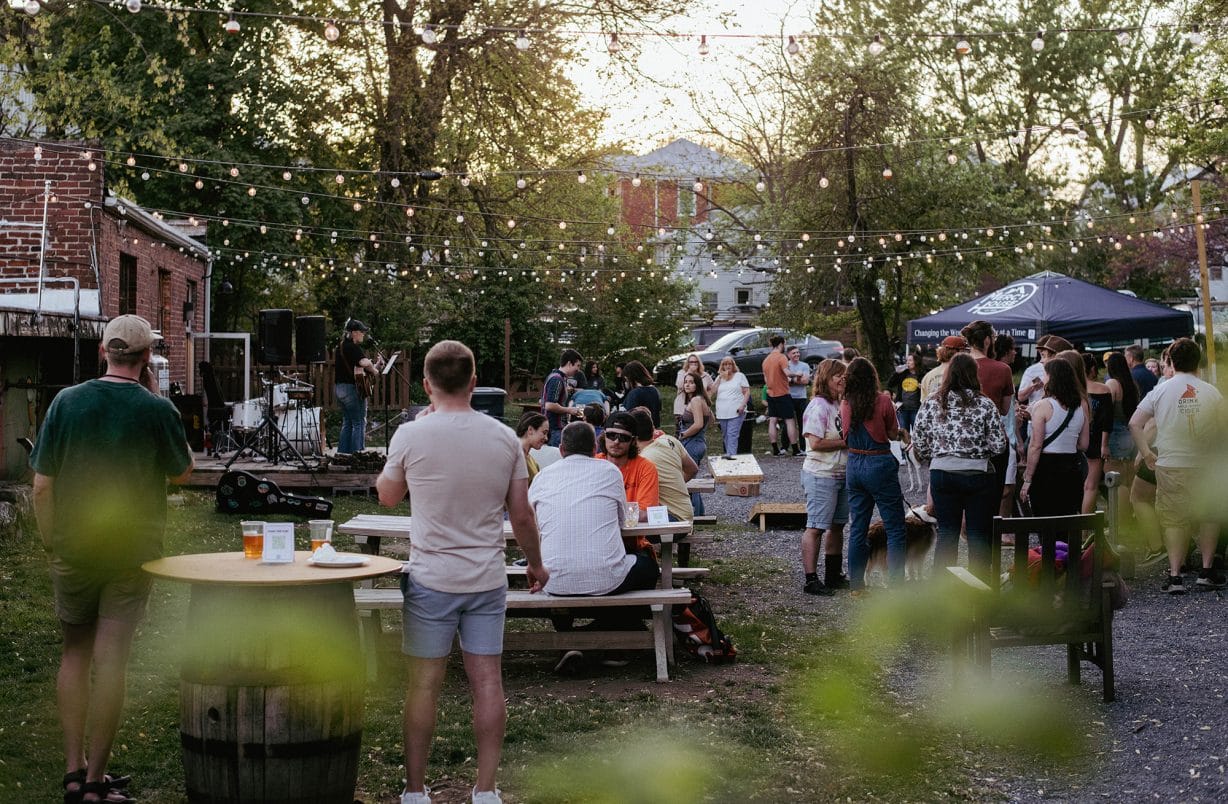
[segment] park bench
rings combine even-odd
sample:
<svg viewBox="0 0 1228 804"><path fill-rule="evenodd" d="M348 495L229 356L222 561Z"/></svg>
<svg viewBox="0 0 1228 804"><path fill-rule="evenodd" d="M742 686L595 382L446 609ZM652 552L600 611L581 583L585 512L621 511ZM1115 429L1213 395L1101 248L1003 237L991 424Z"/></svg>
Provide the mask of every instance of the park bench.
<svg viewBox="0 0 1228 804"><path fill-rule="evenodd" d="M556 616L591 617L594 609L647 607L651 612L652 623L650 631L591 630L557 631L510 631L505 634L504 649L532 651L551 650L624 650L653 649L655 656L657 681L669 681L668 669L673 663L673 637L669 611L673 605L687 606L691 601L691 590L681 588L633 591L618 595L583 597L553 596L542 593L533 594L525 590L509 590L507 601L509 614L544 617ZM399 588L355 588L354 593L355 605L360 610L401 609L402 596ZM372 641L367 646L369 661L369 675L372 670L375 645Z"/></svg>
<svg viewBox="0 0 1228 804"><path fill-rule="evenodd" d="M953 646L957 666L971 659L988 675L993 649L1045 645L1066 645L1068 680L1078 685L1082 660L1090 662L1101 668L1104 702L1115 700L1114 682L1111 593L1116 583L1105 579L1104 568L1110 550L1105 535L1105 518L1102 511L1091 514L1054 517L1005 518L995 517L991 539L991 558L988 583L960 566L947 568L973 599L970 618L956 634ZM1008 583L1002 583L1002 536L1014 534L1014 572ZM1058 541L1070 544L1069 559L1061 571L1057 567ZM1035 534L1040 559L1029 564L1029 534ZM1085 543L1091 547L1087 559L1080 560Z"/></svg>
<svg viewBox="0 0 1228 804"><path fill-rule="evenodd" d="M673 567L672 576L674 582L697 580L705 578L710 574L710 569L706 567ZM524 584L527 568L523 566L511 565L507 567L508 582Z"/></svg>

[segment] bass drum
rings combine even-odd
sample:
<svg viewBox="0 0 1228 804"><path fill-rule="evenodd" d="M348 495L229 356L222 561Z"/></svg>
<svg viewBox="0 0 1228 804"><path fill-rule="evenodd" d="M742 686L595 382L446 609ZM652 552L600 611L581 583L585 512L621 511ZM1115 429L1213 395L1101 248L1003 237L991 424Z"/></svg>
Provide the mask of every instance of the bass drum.
<svg viewBox="0 0 1228 804"><path fill-rule="evenodd" d="M303 455L322 455L321 408L293 407L282 416L280 424L283 431L292 445Z"/></svg>

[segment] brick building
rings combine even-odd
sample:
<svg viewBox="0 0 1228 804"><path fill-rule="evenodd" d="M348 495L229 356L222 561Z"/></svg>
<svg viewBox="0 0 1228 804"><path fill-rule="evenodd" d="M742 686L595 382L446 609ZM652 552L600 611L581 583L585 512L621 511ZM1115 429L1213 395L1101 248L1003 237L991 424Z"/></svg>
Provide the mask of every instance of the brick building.
<svg viewBox="0 0 1228 804"><path fill-rule="evenodd" d="M723 323L752 323L760 307L768 300L770 275L729 261L714 261L706 245L708 231L729 224L729 218L720 208L722 196L730 183L753 181L753 172L746 165L685 139L680 139L642 156L621 156L610 159L610 167L620 172L611 189L621 200L621 220L636 237L655 244L657 263L673 265L676 273L694 283L694 299L705 321ZM695 191L696 181L702 189Z"/></svg>
<svg viewBox="0 0 1228 804"><path fill-rule="evenodd" d="M189 377L190 333L207 331L208 249L178 228L107 192L103 156L87 144L0 139L0 478L18 479L26 473L26 454L17 439L34 438L43 414L57 390L98 375L98 346L105 321L124 312L145 316L164 338L157 352L169 360L169 382L186 385Z"/></svg>

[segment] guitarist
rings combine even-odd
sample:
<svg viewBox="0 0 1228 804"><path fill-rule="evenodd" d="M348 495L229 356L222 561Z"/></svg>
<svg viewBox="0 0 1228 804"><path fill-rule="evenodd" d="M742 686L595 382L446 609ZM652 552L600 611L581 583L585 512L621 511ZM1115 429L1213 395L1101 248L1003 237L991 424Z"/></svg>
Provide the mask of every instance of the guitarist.
<svg viewBox="0 0 1228 804"><path fill-rule="evenodd" d="M379 373L380 366L372 362L365 354L361 346L369 329L363 322L350 318L345 325L345 334L335 353L335 395L342 412L343 420L337 452L347 454L359 452L364 450L367 401L371 394L371 378Z"/></svg>

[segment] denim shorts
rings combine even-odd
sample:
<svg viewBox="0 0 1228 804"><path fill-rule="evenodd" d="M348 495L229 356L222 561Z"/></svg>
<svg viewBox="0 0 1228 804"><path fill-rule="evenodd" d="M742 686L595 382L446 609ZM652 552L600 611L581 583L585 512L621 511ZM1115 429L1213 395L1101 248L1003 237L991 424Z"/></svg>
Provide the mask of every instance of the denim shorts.
<svg viewBox="0 0 1228 804"><path fill-rule="evenodd" d="M454 636L459 632L462 652L478 655L498 655L502 653L507 591L505 586L486 591L471 593L450 593L433 590L413 582L409 574L401 574L401 588L403 595L403 637L402 652L410 656L427 659L446 657L450 653Z"/></svg>
<svg viewBox="0 0 1228 804"><path fill-rule="evenodd" d="M1109 458L1126 461L1134 459L1137 451L1131 434L1126 424L1119 420L1114 422L1114 426L1109 436Z"/></svg>
<svg viewBox="0 0 1228 804"><path fill-rule="evenodd" d="M849 520L848 495L845 478L822 477L802 469L800 474L802 486L806 496L807 528L826 530L834 524L846 524Z"/></svg>

